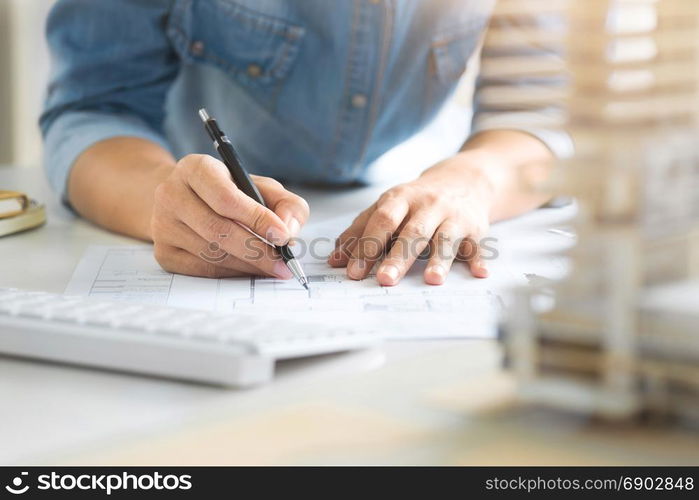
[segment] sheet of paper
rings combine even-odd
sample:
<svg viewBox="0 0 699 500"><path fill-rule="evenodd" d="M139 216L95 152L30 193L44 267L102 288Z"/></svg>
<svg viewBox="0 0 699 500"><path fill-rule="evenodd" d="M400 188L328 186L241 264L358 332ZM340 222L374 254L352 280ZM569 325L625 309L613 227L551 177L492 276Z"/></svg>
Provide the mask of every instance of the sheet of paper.
<svg viewBox="0 0 699 500"><path fill-rule="evenodd" d="M497 250L497 257L488 263L490 277L485 280L472 279L463 264L456 264L444 285L436 287L425 285L422 278L425 262L418 262L402 282L396 287L380 287L372 274L362 282L347 279L344 269L332 269L325 262L338 232L346 227L346 220L335 220L307 227L294 251L299 256L309 280L309 291L304 290L294 279L286 281L268 278L205 279L171 274L162 270L154 259L151 246L90 246L79 264L66 290L66 294L85 295L111 300L122 300L215 311L239 312L298 318L316 323L320 327L330 321L351 325L355 321L373 321L387 338L409 338L413 339L487 337L494 335L497 315L505 307L507 291L513 287L525 285L530 278L513 264L512 251L499 238L491 244Z"/></svg>

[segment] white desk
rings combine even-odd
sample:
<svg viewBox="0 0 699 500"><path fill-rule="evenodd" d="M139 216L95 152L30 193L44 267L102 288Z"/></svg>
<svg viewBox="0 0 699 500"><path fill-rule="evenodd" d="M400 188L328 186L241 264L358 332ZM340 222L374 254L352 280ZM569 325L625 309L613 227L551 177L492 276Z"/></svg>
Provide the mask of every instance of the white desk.
<svg viewBox="0 0 699 500"><path fill-rule="evenodd" d="M0 464L133 464L278 464L293 463L504 464L611 464L698 463L699 436L676 431L595 425L574 416L514 405L512 381L499 369L499 349L494 341L390 343L381 350L283 364L274 383L249 391L231 391L139 377L0 357ZM0 169L0 187L25 191L49 205L49 224L40 230L0 239L0 286L62 291L87 245L94 243L113 244L132 240L107 233L77 218L55 201L38 169ZM306 191L315 217L328 216L368 204L377 196L379 189L328 193Z"/></svg>

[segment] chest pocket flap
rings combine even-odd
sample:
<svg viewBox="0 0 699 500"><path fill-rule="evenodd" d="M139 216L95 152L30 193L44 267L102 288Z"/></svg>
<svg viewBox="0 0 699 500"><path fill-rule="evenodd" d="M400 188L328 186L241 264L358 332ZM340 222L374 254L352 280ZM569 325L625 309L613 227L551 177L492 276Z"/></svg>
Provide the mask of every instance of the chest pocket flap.
<svg viewBox="0 0 699 500"><path fill-rule="evenodd" d="M445 84L451 83L462 75L466 69L467 62L479 44L486 23L485 19L476 18L458 27L440 34L433 39L431 47L432 66L438 79Z"/></svg>
<svg viewBox="0 0 699 500"><path fill-rule="evenodd" d="M278 18L254 11L231 0L181 0L174 6L169 25L168 32L179 55L186 62L198 62L211 64L225 71L242 84L256 89L273 88L283 80L293 65L304 33L304 29Z"/></svg>

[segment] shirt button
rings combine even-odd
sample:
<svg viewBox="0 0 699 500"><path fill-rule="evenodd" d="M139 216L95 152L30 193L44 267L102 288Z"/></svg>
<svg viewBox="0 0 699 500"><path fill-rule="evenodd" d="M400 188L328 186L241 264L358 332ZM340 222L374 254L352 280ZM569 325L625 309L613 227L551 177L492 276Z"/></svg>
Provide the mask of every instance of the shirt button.
<svg viewBox="0 0 699 500"><path fill-rule="evenodd" d="M367 97L363 94L356 94L352 96L351 102L353 107L358 109L366 107L367 103Z"/></svg>
<svg viewBox="0 0 699 500"><path fill-rule="evenodd" d="M258 78L262 73L262 69L259 65L255 64L250 64L247 68L247 72L250 77L253 78Z"/></svg>
<svg viewBox="0 0 699 500"><path fill-rule="evenodd" d="M205 47L203 42L201 41L194 41L191 45L191 51L194 55L199 56L203 54L204 48Z"/></svg>

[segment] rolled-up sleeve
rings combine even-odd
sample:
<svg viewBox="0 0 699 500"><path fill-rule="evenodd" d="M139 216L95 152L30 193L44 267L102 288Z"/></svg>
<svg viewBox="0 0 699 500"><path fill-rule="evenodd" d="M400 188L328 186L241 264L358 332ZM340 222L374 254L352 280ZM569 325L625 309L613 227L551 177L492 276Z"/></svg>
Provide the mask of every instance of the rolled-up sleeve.
<svg viewBox="0 0 699 500"><path fill-rule="evenodd" d="M472 133L498 129L520 130L539 138L558 158L568 158L575 152L572 139L565 129L566 116L565 99L569 81L566 71L563 42L566 27L562 14L541 14L526 7L526 2L518 0L506 0L497 2L483 45L480 63L480 71L474 96L474 117L472 127Z"/></svg>
<svg viewBox="0 0 699 500"><path fill-rule="evenodd" d="M44 164L49 181L61 198L66 201L66 187L71 168L80 154L99 141L114 137L139 137L169 147L162 131L167 93L177 75L179 61L170 44L165 29L170 9L170 0L59 0L52 10L47 23L47 38L52 60L52 72L40 125L44 139Z"/></svg>

